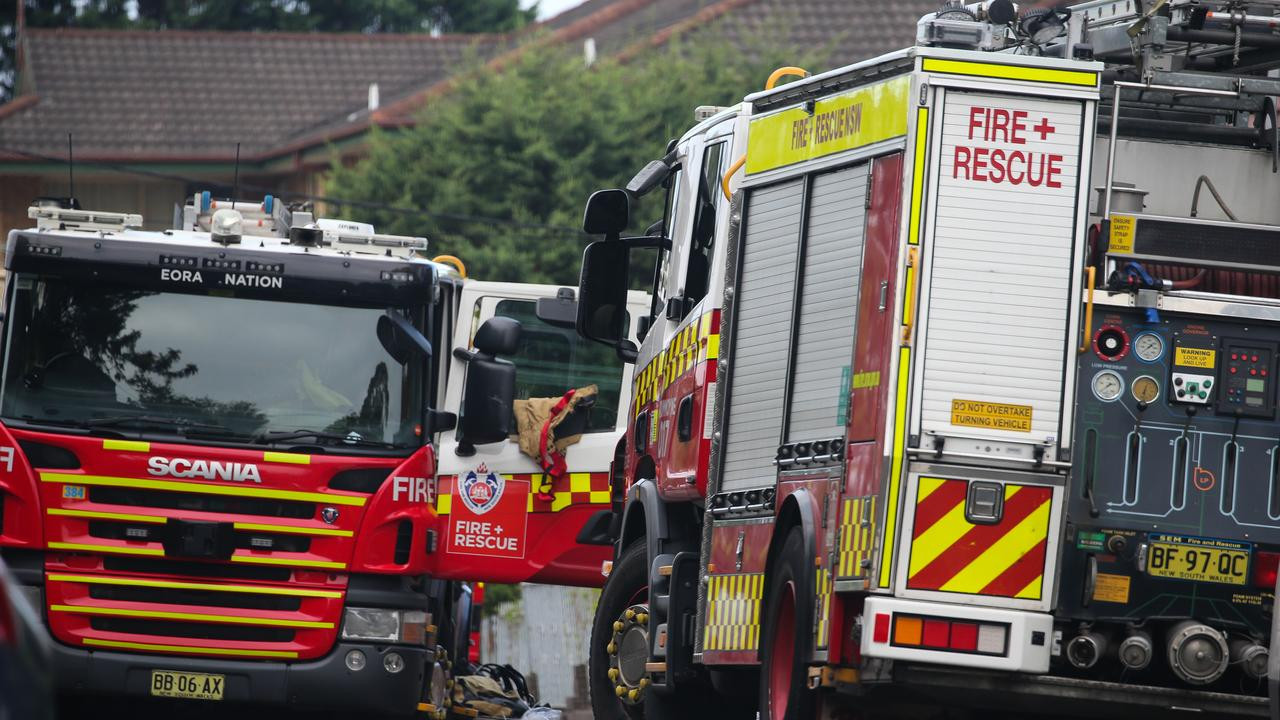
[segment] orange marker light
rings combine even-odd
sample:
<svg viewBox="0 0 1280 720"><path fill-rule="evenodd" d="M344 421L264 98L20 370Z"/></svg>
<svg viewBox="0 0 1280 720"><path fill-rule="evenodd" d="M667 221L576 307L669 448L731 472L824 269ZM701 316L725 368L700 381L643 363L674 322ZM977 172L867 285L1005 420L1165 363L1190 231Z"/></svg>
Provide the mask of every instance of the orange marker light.
<svg viewBox="0 0 1280 720"><path fill-rule="evenodd" d="M899 616L895 618L895 628L893 640L895 644L918 646L922 643L923 622L920 618Z"/></svg>

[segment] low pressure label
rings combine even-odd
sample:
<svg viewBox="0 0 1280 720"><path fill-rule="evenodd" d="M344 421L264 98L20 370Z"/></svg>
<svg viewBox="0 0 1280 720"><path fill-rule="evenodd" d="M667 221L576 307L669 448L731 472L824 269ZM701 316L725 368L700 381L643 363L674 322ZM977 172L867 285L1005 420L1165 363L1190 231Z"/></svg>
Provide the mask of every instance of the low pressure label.
<svg viewBox="0 0 1280 720"><path fill-rule="evenodd" d="M1033 410L1033 406L995 403L975 400L953 399L951 413L951 425L1030 433L1032 429L1031 423Z"/></svg>
<svg viewBox="0 0 1280 720"><path fill-rule="evenodd" d="M1206 369L1214 369L1216 362L1216 351L1209 349L1178 347L1175 351L1174 364L1178 366Z"/></svg>

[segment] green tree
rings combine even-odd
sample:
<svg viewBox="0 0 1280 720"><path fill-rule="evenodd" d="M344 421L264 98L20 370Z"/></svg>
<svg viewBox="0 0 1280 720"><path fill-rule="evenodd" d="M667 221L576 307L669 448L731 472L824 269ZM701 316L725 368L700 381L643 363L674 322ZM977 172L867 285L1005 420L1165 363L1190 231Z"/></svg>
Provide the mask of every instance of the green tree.
<svg viewBox="0 0 1280 720"><path fill-rule="evenodd" d="M747 34L747 50L708 35L649 54L633 62L600 61L588 70L580 57L555 46L533 48L500 72L485 70L465 73L452 93L427 109L413 129L374 136L368 157L352 167L335 166L326 193L333 197L424 210L421 214L343 207L348 214L376 224L383 232L428 236L435 252L459 255L473 273L484 279L575 284L585 238L578 230L585 201L594 189L621 186L646 162L662 155L667 142L693 125L693 109L700 104L732 104L759 87L774 67L808 60L772 41ZM650 197L634 211L632 227L637 233L662 216L661 200ZM462 220L455 216L489 217L502 222Z"/></svg>
<svg viewBox="0 0 1280 720"><path fill-rule="evenodd" d="M522 9L518 0L380 0L376 2L352 2L345 0L91 0L19 0L0 3L0 102L9 98L14 90L16 61L16 10L22 4L27 28L79 27L84 28L360 32L386 33L425 32L470 33L512 31L534 20L537 6Z"/></svg>

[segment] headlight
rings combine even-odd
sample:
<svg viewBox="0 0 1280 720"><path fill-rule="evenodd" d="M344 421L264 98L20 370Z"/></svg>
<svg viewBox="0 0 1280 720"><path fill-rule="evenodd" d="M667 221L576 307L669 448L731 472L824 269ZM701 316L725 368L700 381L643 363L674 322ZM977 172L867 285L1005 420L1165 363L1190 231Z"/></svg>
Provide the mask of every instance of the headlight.
<svg viewBox="0 0 1280 720"><path fill-rule="evenodd" d="M418 645L426 645L430 636L436 629L430 623L431 618L429 613L423 611L358 608L346 608L342 630L342 639Z"/></svg>

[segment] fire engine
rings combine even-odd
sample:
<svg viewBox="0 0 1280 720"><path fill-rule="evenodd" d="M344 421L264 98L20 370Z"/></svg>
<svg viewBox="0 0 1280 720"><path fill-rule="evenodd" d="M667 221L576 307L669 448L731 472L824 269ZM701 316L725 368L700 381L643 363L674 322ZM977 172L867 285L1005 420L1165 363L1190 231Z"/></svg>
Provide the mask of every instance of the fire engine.
<svg viewBox="0 0 1280 720"><path fill-rule="evenodd" d="M1267 678L1280 537L1275 373L1280 345L1280 242L1277 3L1222 0L1093 0L1065 8L993 2L949 5L919 21L916 46L817 75L784 67L737 107L698 109L699 123L620 190L599 190L587 203L583 229L603 237L583 253L578 330L636 365L630 425L617 449L613 480L626 492L591 640L590 684L596 718L696 716L709 706L768 718L841 717L902 698L954 708L1059 710L1078 717L1192 711L1215 716L1265 716L1277 682ZM627 340L621 307L633 253L654 253L653 299L641 344ZM662 221L643 237L622 238L635 197L666 190Z"/></svg>
<svg viewBox="0 0 1280 720"><path fill-rule="evenodd" d="M451 657L467 658L473 579L600 585L599 563L608 556L608 467L616 437L618 396L630 370L574 333L572 291L556 287L470 280L456 257L425 258L425 239L380 234L367 224L321 218L268 196L263 202L222 201L200 192L184 205L175 230L143 231L141 216L84 210L68 199L50 199L30 208L34 228L10 232L0 409L0 551L49 626L61 692L153 696L444 717ZM559 396L585 375L601 388L596 405L575 426L585 438L566 452L565 474L550 481L512 442L512 404L517 397ZM457 484L485 487L487 496L450 513L448 498ZM490 550L493 533L503 534L502 553Z"/></svg>

